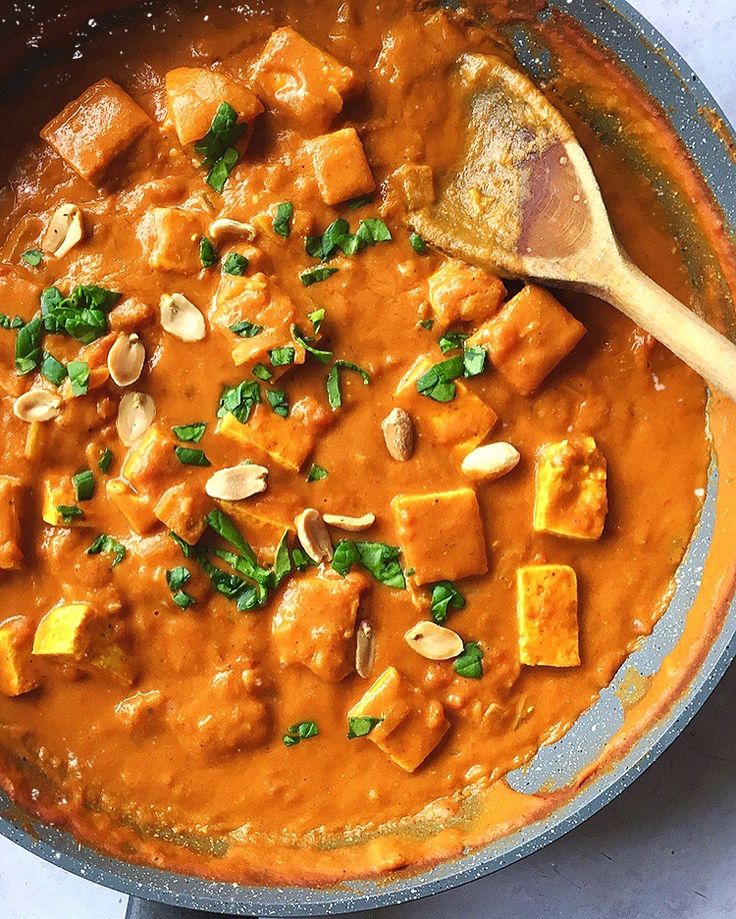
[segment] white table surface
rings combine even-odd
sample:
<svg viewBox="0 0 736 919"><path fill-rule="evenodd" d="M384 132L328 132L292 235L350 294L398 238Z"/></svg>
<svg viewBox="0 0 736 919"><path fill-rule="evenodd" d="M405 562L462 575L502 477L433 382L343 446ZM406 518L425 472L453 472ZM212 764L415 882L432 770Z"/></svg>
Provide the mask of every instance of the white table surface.
<svg viewBox="0 0 736 919"><path fill-rule="evenodd" d="M379 919L456 919L527 919L733 919L736 910L736 664L687 730L639 780L615 801L576 830L518 864L461 889L417 903L383 910ZM0 919L123 919L127 898L64 872L0 838ZM736 0L632 0L634 4L686 58L735 124L736 114Z"/></svg>

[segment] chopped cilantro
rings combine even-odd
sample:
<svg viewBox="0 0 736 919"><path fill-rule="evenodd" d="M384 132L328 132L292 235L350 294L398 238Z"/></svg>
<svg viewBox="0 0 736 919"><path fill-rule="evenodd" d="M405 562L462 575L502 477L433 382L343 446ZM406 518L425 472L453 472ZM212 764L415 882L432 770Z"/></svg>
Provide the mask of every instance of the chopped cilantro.
<svg viewBox="0 0 736 919"><path fill-rule="evenodd" d="M195 144L194 148L203 158L200 164L209 170L205 181L216 191L222 192L226 181L239 158L239 154L233 145L240 139L247 126L237 123L237 111L228 103L223 101L218 108L212 121L211 126L205 137Z"/></svg>
<svg viewBox="0 0 736 919"><path fill-rule="evenodd" d="M466 601L464 597L458 590L452 582L448 580L443 580L430 585L431 593L431 611L434 621L439 624L443 624L446 620L450 609L454 609L459 610L465 607Z"/></svg>
<svg viewBox="0 0 736 919"><path fill-rule="evenodd" d="M172 598L174 603L181 608L185 609L195 604L195 599L188 593L182 589L189 581L191 577L191 572L184 566L178 566L174 568L166 570L166 578L167 584L172 594Z"/></svg>
<svg viewBox="0 0 736 919"><path fill-rule="evenodd" d="M319 735L318 725L313 721L302 721L287 728L282 740L285 746L289 747L297 745L302 741Z"/></svg>
<svg viewBox="0 0 736 919"><path fill-rule="evenodd" d="M226 257L222 265L222 269L223 273L235 276L241 276L245 275L249 262L248 258L241 254L234 252L230 252Z"/></svg>
<svg viewBox="0 0 736 919"><path fill-rule="evenodd" d="M427 319L423 320L418 324L425 330L432 330L434 323L434 319Z"/></svg>
<svg viewBox="0 0 736 919"><path fill-rule="evenodd" d="M284 238L289 237L291 230L291 223L293 216L293 206L291 202L286 201L278 204L273 221L273 229L275 233Z"/></svg>
<svg viewBox="0 0 736 919"><path fill-rule="evenodd" d="M370 381L368 374L361 368L353 363L342 360L338 360L329 371L326 384L329 404L334 411L342 405L342 398L339 374L340 370L350 370L359 374L362 378L364 385L368 385Z"/></svg>
<svg viewBox="0 0 736 919"><path fill-rule="evenodd" d="M320 308L308 314L308 318L312 325L315 335L319 334L320 329L326 313L325 308Z"/></svg>
<svg viewBox="0 0 736 919"><path fill-rule="evenodd" d="M470 335L459 331L448 331L441 336L438 342L441 352L446 353L450 351L463 348L463 343Z"/></svg>
<svg viewBox="0 0 736 919"><path fill-rule="evenodd" d="M374 728L382 722L382 718L366 716L348 717L348 730L347 739L353 739L368 736Z"/></svg>
<svg viewBox="0 0 736 919"><path fill-rule="evenodd" d="M44 350L39 372L50 382L58 387L67 377L67 371L65 366L52 355L48 352Z"/></svg>
<svg viewBox="0 0 736 919"><path fill-rule="evenodd" d="M230 330L232 332L240 337L249 338L255 337L263 332L264 328L247 320L241 320L229 326Z"/></svg>
<svg viewBox="0 0 736 919"><path fill-rule="evenodd" d="M174 451L177 458L181 464L186 465L204 467L210 467L211 463L205 454L203 450L183 447L175 446Z"/></svg>
<svg viewBox="0 0 736 919"><path fill-rule="evenodd" d="M373 194L369 194L353 198L346 202L346 206L351 210L356 210L370 203L373 199Z"/></svg>
<svg viewBox="0 0 736 919"><path fill-rule="evenodd" d="M337 272L337 268L324 265L319 265L312 268L300 272L299 277L303 286L307 287L311 285L325 280Z"/></svg>
<svg viewBox="0 0 736 919"><path fill-rule="evenodd" d="M169 531L169 535L180 549L185 558L189 558L192 551L192 546L184 540L173 531Z"/></svg>
<svg viewBox="0 0 736 919"><path fill-rule="evenodd" d="M416 388L419 393L438 402L448 402L455 398L456 390L454 380L463 374L463 355L457 355L433 366L416 380Z"/></svg>
<svg viewBox="0 0 736 919"><path fill-rule="evenodd" d="M124 545L109 535L102 534L97 537L86 551L88 555L104 554L113 555L113 561L111 567L114 568L124 560L126 553L126 549Z"/></svg>
<svg viewBox="0 0 736 919"><path fill-rule="evenodd" d="M463 651L454 661L454 669L460 676L471 679L480 679L483 675L483 666L482 661L484 654L477 641L466 642Z"/></svg>
<svg viewBox="0 0 736 919"><path fill-rule="evenodd" d="M335 548L332 563L332 567L340 574L345 576L355 564L360 564L369 571L376 580L396 589L404 589L406 585L404 574L399 561L400 548L377 542L354 542L350 540L341 540Z"/></svg>
<svg viewBox="0 0 736 919"><path fill-rule="evenodd" d="M32 267L38 267L43 260L43 252L37 248L29 249L22 253L21 258L25 262Z"/></svg>
<svg viewBox="0 0 736 919"><path fill-rule="evenodd" d="M77 397L85 395L88 391L90 372L88 363L80 361L70 361L67 366L67 370L71 386L72 396Z"/></svg>
<svg viewBox="0 0 736 919"><path fill-rule="evenodd" d="M263 363L258 363L252 368L252 372L255 377L260 380L265 381L272 380L273 374Z"/></svg>
<svg viewBox="0 0 736 919"><path fill-rule="evenodd" d="M322 480L328 476L328 471L314 462L311 466L307 476L307 482L312 482Z"/></svg>
<svg viewBox="0 0 736 919"><path fill-rule="evenodd" d="M202 266L206 268L213 266L217 261L217 254L214 246L211 240L206 237L201 237L199 244L199 255Z"/></svg>
<svg viewBox="0 0 736 919"><path fill-rule="evenodd" d="M106 447L98 460L98 468L105 474L109 473L114 459L114 455L110 449Z"/></svg>
<svg viewBox="0 0 736 919"><path fill-rule="evenodd" d="M69 505L57 505L55 508L61 518L63 523L70 523L76 519L84 518L84 513L80 507Z"/></svg>
<svg viewBox="0 0 736 919"><path fill-rule="evenodd" d="M203 421L177 426L173 426L172 430L175 436L180 440L184 442L188 442L199 443L207 427L207 423Z"/></svg>
<svg viewBox="0 0 736 919"><path fill-rule="evenodd" d="M284 347L276 348L269 351L269 358L272 366L283 366L293 364L295 357L295 349L289 345Z"/></svg>
<svg viewBox="0 0 736 919"><path fill-rule="evenodd" d="M77 501L85 501L89 500L93 497L95 490L95 480L94 475L91 470L86 469L72 476L72 483Z"/></svg>
<svg viewBox="0 0 736 919"><path fill-rule="evenodd" d="M65 297L55 286L44 290L41 296L41 310L44 328L48 332L54 334L67 334L84 344L88 344L104 335L108 330L107 315L121 297L120 293L92 285L77 285L69 296Z"/></svg>
<svg viewBox="0 0 736 919"><path fill-rule="evenodd" d="M484 371L486 364L486 352L484 348L480 347L473 347L469 348L465 348L463 353L464 365L464 377L470 377L480 375Z"/></svg>
<svg viewBox="0 0 736 919"><path fill-rule="evenodd" d="M296 326L291 326L291 333L294 341L301 345L307 352L313 355L316 359L322 363L326 363L330 361L333 355L332 351L318 349L311 343L311 339L306 338Z"/></svg>
<svg viewBox="0 0 736 919"><path fill-rule="evenodd" d="M43 329L41 319L36 317L18 329L15 348L15 366L18 373L24 375L35 370L41 359L42 353L41 342Z"/></svg>
<svg viewBox="0 0 736 919"><path fill-rule="evenodd" d="M415 232L411 232L409 236L409 241L414 251L420 254L425 254L427 251L427 245L424 239L420 235Z"/></svg>
<svg viewBox="0 0 736 919"><path fill-rule="evenodd" d="M289 411L289 404L287 395L285 391L279 389L267 390L267 399L274 413L284 418L288 417Z"/></svg>
<svg viewBox="0 0 736 919"><path fill-rule="evenodd" d="M292 570L292 562L288 545L289 531L287 528L284 532L278 544L275 552L273 569L274 583L274 587L279 586Z"/></svg>
<svg viewBox="0 0 736 919"><path fill-rule="evenodd" d="M295 546L291 552L291 556L294 567L299 571L303 571L315 564L312 560L300 546Z"/></svg>
<svg viewBox="0 0 736 919"><path fill-rule="evenodd" d="M262 401L258 382L245 380L235 386L225 388L222 393L216 417L224 417L228 412L233 414L238 421L244 424L248 421L251 412L254 406Z"/></svg>

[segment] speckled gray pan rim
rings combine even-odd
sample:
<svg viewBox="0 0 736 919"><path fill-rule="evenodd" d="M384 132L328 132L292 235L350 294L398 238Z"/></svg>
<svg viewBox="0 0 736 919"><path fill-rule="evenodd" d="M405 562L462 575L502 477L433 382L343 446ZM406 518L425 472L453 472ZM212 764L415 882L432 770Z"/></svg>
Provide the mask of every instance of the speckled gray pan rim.
<svg viewBox="0 0 736 919"><path fill-rule="evenodd" d="M202 880L120 862L79 845L71 836L27 818L17 822L0 816L0 832L35 854L74 873L123 892L161 902L240 915L257 914L264 916L329 914L377 908L419 898L465 884L521 858L562 835L606 804L625 788L675 739L713 689L735 655L736 601L729 609L725 624L689 688L668 713L621 760L553 814L479 850L411 877L404 875L378 882L357 882L332 890L243 886ZM624 1L551 0L550 5L573 17L623 61L662 104L720 204L730 226L736 226L736 186L734 166L724 142L701 114L704 109L726 118L690 68L658 32ZM509 776L512 786L523 791L562 786L591 760L620 726L623 715L620 698L624 698L632 667L643 676L656 672L664 656L676 643L686 615L695 596L713 532L718 476L715 464L710 472L703 514L677 577L674 598L652 633L625 663L611 685L558 743L542 748L530 766ZM521 63L531 69L540 65L520 29L511 37ZM7 800L0 795L0 813L15 813Z"/></svg>

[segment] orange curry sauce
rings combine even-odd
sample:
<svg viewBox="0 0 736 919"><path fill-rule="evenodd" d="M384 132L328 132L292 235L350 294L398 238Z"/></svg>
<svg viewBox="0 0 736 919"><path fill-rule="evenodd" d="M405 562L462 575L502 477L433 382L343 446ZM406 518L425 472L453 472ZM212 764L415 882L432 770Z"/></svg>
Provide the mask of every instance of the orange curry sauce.
<svg viewBox="0 0 736 919"><path fill-rule="evenodd" d="M496 346L480 374L455 383L455 398L441 403L400 382L420 355L432 366L463 352L439 350L438 339L447 330L469 333L510 313L501 303L521 290L411 243L399 167L425 164L439 177L456 151L460 115L449 90L453 62L465 49L509 55L500 30L400 0L284 2L225 9L215 3L177 4L177 14L130 18L92 37L60 86L52 68L33 78L4 120L3 186L0 190L0 310L28 322L38 313L42 290L94 285L122 295L94 320L91 345L81 342L79 303L58 306L41 344L75 379L55 385L39 374L32 346L15 366L17 330L0 328L3 532L0 623L0 741L10 792L32 809L123 857L234 879L327 881L385 870L416 860L409 829L405 843L386 841L391 826L443 800L437 823L467 789L495 781L566 731L661 614L698 513L707 467L703 384L692 372L608 307L583 295L562 293L556 320L586 330L560 346L555 323L541 341L532 327L494 326ZM295 548L294 519L307 507L333 515L375 515L375 524L356 534L329 526L330 539L400 546L408 587L397 590L397 562L373 573L357 561L346 580L327 563L288 573L261 608L238 610L236 600L216 591L202 562L235 573L212 549L236 551L202 522L216 508L233 520L267 570L284 529ZM686 302L693 299L688 275L651 187L565 107L593 162L618 232L640 265ZM533 529L542 446L567 441L580 453L592 437L606 464L608 512L601 538L576 539ZM445 626L483 651L482 664L427 660L403 639L408 628L431 617L432 582L450 579L467 602L449 609ZM577 618L568 575L542 605L537 659L557 665L521 664L516 571L545 564L570 566L577 578ZM221 102L229 102L248 129L234 143L239 159L217 192L194 150ZM605 510L598 481L589 507L579 489L590 469L566 456L558 516L595 538ZM208 497L205 486L216 471L248 461L267 468L267 490L234 502ZM497 480L468 478L460 462L474 446L510 442L520 453L519 465ZM45 234L58 207L72 203L82 212L83 236L64 256L22 254L56 246ZM141 377L122 388L109 379L110 348L133 332L146 351ZM414 423L414 450L404 462L389 456L380 422L399 404ZM245 421L216 416L224 388L258 383L261 400ZM340 216L352 235L324 263L304 250ZM356 627L364 620L373 631L376 658L365 679L354 672ZM155 419L141 441L119 416L122 396L135 391L126 410L155 405ZM48 391L51 419L29 424L26 390ZM382 720L366 736L348 740L348 711ZM336 360L362 368L338 368L342 405L330 406L326 380ZM178 439L171 427L207 422L198 442ZM325 363L292 339L292 322L327 356ZM75 494L72 477L89 469L95 495ZM325 266L338 270L306 287L302 272ZM550 370L529 393L529 359ZM202 267L200 238L214 241L214 264ZM388 667L389 688L358 704ZM198 544L186 558L170 529ZM285 347L298 363L273 368ZM270 381L253 376L255 363L266 366ZM98 467L105 449L113 454L108 472ZM432 508L411 499L438 494ZM244 321L264 328L249 338ZM220 217L242 225L215 229Z"/></svg>

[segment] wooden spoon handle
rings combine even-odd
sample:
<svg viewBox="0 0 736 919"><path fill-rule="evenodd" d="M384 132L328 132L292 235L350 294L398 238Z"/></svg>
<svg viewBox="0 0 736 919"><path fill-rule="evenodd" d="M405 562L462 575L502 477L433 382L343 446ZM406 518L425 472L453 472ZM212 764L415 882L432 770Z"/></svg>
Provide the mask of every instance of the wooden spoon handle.
<svg viewBox="0 0 736 919"><path fill-rule="evenodd" d="M633 263L624 258L606 280L606 286L598 291L598 295L612 304L669 349L705 379L707 383L721 391L736 402L736 346L636 267Z"/></svg>

